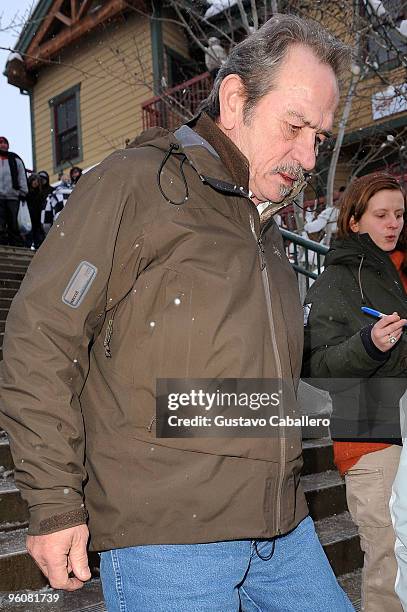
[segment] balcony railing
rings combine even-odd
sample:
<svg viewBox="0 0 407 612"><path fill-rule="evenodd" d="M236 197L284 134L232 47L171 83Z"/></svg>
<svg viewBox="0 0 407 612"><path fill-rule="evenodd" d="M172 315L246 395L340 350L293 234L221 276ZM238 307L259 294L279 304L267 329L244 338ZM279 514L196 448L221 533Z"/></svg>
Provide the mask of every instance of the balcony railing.
<svg viewBox="0 0 407 612"><path fill-rule="evenodd" d="M142 104L143 125L143 129L159 126L169 129L173 129L177 127L194 116L203 100L207 97L212 88L212 79L208 71L191 79L171 88L163 90L162 94L151 99Z"/></svg>

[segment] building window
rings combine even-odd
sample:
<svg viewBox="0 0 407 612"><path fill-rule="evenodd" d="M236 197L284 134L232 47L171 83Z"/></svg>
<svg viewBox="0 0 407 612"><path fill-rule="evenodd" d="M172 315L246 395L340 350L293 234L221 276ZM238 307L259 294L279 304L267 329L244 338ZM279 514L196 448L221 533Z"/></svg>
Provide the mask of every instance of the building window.
<svg viewBox="0 0 407 612"><path fill-rule="evenodd" d="M52 135L54 166L56 173L65 167L77 163L82 160L81 141L80 118L80 84L53 98L49 102L51 113Z"/></svg>

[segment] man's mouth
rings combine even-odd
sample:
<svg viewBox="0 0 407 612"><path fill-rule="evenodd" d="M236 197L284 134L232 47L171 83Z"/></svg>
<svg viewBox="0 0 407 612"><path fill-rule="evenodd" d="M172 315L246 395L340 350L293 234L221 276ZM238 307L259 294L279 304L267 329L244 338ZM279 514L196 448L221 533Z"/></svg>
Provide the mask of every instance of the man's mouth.
<svg viewBox="0 0 407 612"><path fill-rule="evenodd" d="M280 177L289 185L292 186L297 179L297 178L285 173L279 172Z"/></svg>

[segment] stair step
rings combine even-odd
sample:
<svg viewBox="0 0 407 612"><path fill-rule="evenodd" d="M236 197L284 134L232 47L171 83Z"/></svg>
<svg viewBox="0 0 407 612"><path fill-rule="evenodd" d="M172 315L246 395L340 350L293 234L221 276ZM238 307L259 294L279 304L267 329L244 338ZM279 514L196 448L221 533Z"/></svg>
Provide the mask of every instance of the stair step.
<svg viewBox="0 0 407 612"><path fill-rule="evenodd" d="M361 593L362 571L360 568L350 573L343 575L338 578L338 581L344 590L348 595L353 605L356 612L360 612L361 608Z"/></svg>
<svg viewBox="0 0 407 612"><path fill-rule="evenodd" d="M8 440L4 433L0 438L0 466L4 466L7 470L15 468L13 463Z"/></svg>
<svg viewBox="0 0 407 612"><path fill-rule="evenodd" d="M21 284L21 280L10 279L6 279L0 278L0 289L5 288L10 289L14 289L18 290L19 289Z"/></svg>
<svg viewBox="0 0 407 612"><path fill-rule="evenodd" d="M314 520L322 519L334 514L340 514L347 510L345 487L344 481L340 475L336 470L329 470L324 472L302 476L301 481L305 492L310 514Z"/></svg>
<svg viewBox="0 0 407 612"><path fill-rule="evenodd" d="M12 302L12 297L2 297L2 295L0 295L0 308L4 308L8 310L7 311L9 310Z"/></svg>
<svg viewBox="0 0 407 612"><path fill-rule="evenodd" d="M304 464L302 472L302 475L314 474L328 470L334 470L335 468L333 461L333 448L331 438L323 438L321 439L303 440L303 454Z"/></svg>
<svg viewBox="0 0 407 612"><path fill-rule="evenodd" d="M28 514L28 508L26 502L23 500L19 491L15 485L13 479L0 479L0 530L3 530L3 525L7 525L11 518L15 522L23 524L27 522L29 517Z"/></svg>
<svg viewBox="0 0 407 612"><path fill-rule="evenodd" d="M363 566L363 554L360 548L359 539L357 529L350 516L349 512L344 512L338 515L334 515L315 522L315 527L326 554L336 576L338 576L352 572Z"/></svg>
<svg viewBox="0 0 407 612"><path fill-rule="evenodd" d="M26 529L19 529L19 530L0 533L0 591L19 591L23 589L38 589L46 586L47 581L39 569L26 551L25 545Z"/></svg>
<svg viewBox="0 0 407 612"><path fill-rule="evenodd" d="M5 270L0 272L0 276L1 280L17 280L21 282L24 277L26 270L19 272L21 271L9 270Z"/></svg>
<svg viewBox="0 0 407 612"><path fill-rule="evenodd" d="M1 280L0 282L0 298L5 299L13 299L17 292L19 287L13 288L6 288L1 285Z"/></svg>
<svg viewBox="0 0 407 612"><path fill-rule="evenodd" d="M1 308L0 306L0 321L6 321L6 320L9 310L8 308Z"/></svg>
<svg viewBox="0 0 407 612"><path fill-rule="evenodd" d="M20 591L19 594L24 600L25 595L33 594L38 596L39 603L31 604L33 606L29 608L25 602L10 604L8 594L0 594L0 609L11 609L15 612L29 612L33 611L60 612L106 612L100 580L98 578L94 578L84 584L82 589L72 592L66 592L61 590L57 590L47 587L37 591ZM47 596L54 597L58 596L58 600L50 602L44 601L41 606L41 600Z"/></svg>

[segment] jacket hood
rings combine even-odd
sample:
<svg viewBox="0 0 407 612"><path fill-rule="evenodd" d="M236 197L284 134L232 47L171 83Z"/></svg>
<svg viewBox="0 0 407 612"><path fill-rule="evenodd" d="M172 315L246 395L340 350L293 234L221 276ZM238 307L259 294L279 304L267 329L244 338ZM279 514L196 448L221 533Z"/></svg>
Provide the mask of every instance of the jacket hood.
<svg viewBox="0 0 407 612"><path fill-rule="evenodd" d="M215 148L189 125L183 125L172 133L164 128L154 128L147 130L129 144L127 148L151 146L166 152L162 168L170 155L179 155L182 164L182 158L187 159L190 165L195 169L202 181L219 191L251 199L251 194L246 185L238 184L224 165L219 163L220 157ZM279 203L270 203L263 211L261 215L262 222L266 222L270 218L285 207L293 203L293 201L305 187L307 182L303 181ZM195 123L197 118L190 122Z"/></svg>
<svg viewBox="0 0 407 612"><path fill-rule="evenodd" d="M325 259L325 267L332 265L358 264L361 259L368 260L375 259L375 266L380 264L385 265L388 260L387 254L378 247L373 241L368 234L357 234L355 233L343 239L335 240Z"/></svg>

